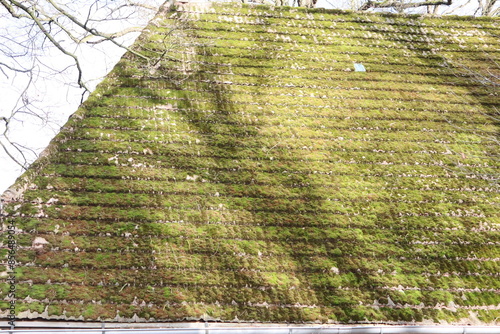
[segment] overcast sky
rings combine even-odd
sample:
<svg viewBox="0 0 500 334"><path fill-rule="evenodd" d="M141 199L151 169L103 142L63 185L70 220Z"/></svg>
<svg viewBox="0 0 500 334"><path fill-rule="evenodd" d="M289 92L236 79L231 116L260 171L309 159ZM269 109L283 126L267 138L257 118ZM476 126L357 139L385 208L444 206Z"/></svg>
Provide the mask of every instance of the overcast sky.
<svg viewBox="0 0 500 334"><path fill-rule="evenodd" d="M10 129L11 134L10 139L28 147L38 153L42 151L59 131L61 126L65 123L70 115L75 112L79 105L82 97L81 90L68 85L60 78L47 78L36 81L36 94L30 94L29 98L39 101L50 122L43 122L37 118L28 116L24 117L24 121L18 123L14 128ZM123 49L111 48L105 56L102 53L88 50L81 58L82 66L88 70L89 75L92 79L89 86L93 88L111 70L113 66L120 58L123 53ZM0 116L8 116L18 101L20 95L28 80L20 79L16 81L17 85L12 85L6 80L0 80ZM3 150L0 154L0 193L7 189L24 170L10 159ZM64 55L56 55L50 60L63 62L67 60ZM4 123L2 121L0 131L4 132ZM25 155L30 158L35 155L29 153Z"/></svg>
<svg viewBox="0 0 500 334"><path fill-rule="evenodd" d="M69 59L56 50L51 50L44 55L41 62L45 65L40 67L38 77L33 90L29 93L29 98L40 106L49 119L48 123L41 122L36 118L28 117L23 121L17 123L15 128L11 129L11 138L38 153L45 148L71 114L77 110L81 100L81 91L74 86L76 75L75 71L70 71L63 75L55 76L50 74L50 68L72 63ZM93 88L101 81L123 54L124 50L119 48L103 45L99 48L79 47L73 50L78 53L89 86ZM16 76L11 73L4 75L0 72L0 117L7 117L18 102L22 92L27 83L26 77ZM0 194L14 183L15 179L24 171L10 159L0 147ZM0 8L0 36L24 39L23 35L16 36L22 29L16 28L17 20L7 19ZM359 0L319 0L317 7L331 8L336 7L346 7ZM459 13L471 13L471 8L478 5L472 0L470 7L462 9ZM465 0L455 1L454 7L459 7ZM4 122L0 122L0 133L4 132ZM27 153L29 159L33 159L36 155ZM161 4L161 0L155 0ZM134 39L128 39L130 43ZM142 22L147 23L147 19ZM72 85L67 84L72 81Z"/></svg>
<svg viewBox="0 0 500 334"><path fill-rule="evenodd" d="M18 114L17 121L9 124L9 139L30 149L23 151L28 161L33 161L36 157L49 143L65 123L70 115L76 111L82 100L82 90L76 86L77 73L70 58L52 46L46 41L39 47L31 49L37 56L35 72L36 79L32 81L27 96L30 104L37 106L37 112L43 115L44 121L31 115ZM93 45L83 43L78 46L69 44L68 50L78 56L82 67L86 84L91 90L103 79L121 57L125 50L108 43ZM23 20L13 19L0 5L0 49L0 62L17 65L20 61L22 65L31 64L34 59L17 57L13 60L5 56L6 50L24 51L22 48L16 50L16 43L31 44L25 42L32 38L26 31ZM12 111L19 107L23 102L20 98L30 80L28 76L6 70L0 72L0 117L9 117ZM22 174L23 169L11 159L2 147L0 147L0 194L15 182L16 178ZM140 18L127 21L113 21L113 26L106 26L108 32L119 31L125 27L143 27L155 12L145 11L140 13ZM126 38L120 41L129 46L139 33L128 34ZM93 0L81 0L76 4L86 11L84 7L87 2L92 4ZM142 3L160 4L165 0L143 0ZM0 134L5 131L5 122L0 120ZM0 137L1 143L7 146L6 139ZM9 146L11 154L18 153ZM60 34L56 37L63 40L64 36ZM63 69L63 73L56 73Z"/></svg>

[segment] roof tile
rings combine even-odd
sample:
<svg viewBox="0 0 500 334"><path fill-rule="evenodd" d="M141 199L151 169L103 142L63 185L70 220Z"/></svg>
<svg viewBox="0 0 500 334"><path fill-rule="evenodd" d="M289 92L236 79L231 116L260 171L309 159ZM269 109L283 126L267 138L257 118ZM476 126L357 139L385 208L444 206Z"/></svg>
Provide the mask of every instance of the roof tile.
<svg viewBox="0 0 500 334"><path fill-rule="evenodd" d="M11 223L17 228L16 308L19 318L120 321L180 321L184 319L271 322L398 323L496 321L499 311L499 258L498 123L491 117L500 103L496 89L477 81L479 74L496 73L499 59L499 19L448 17L440 18L226 4L214 4L202 8L182 7L157 15L132 48L150 58L149 63L127 53L52 142L46 154L3 196L6 201L4 224ZM366 73L355 73L352 65L362 61ZM5 313L9 308L5 299L1 306Z"/></svg>

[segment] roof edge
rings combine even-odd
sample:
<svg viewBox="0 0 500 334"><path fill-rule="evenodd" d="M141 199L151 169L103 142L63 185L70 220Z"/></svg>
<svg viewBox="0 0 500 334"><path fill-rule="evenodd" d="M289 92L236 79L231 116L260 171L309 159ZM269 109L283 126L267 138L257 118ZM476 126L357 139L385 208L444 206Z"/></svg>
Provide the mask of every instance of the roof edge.
<svg viewBox="0 0 500 334"><path fill-rule="evenodd" d="M478 326L464 325L454 325L426 324L422 325L412 324L361 324L357 325L349 324L295 324L283 323L219 322L162 322L140 323L92 322L52 321L16 321L15 328L45 329L43 328L60 329L160 329L185 331L191 329L226 330L230 330L234 329L240 331L252 330L254 334L256 329L260 332L270 331L280 329L298 329L302 334L306 330L331 329L335 329L339 332L354 333L399 333L403 330L407 333L440 333L444 334L449 333L500 333L500 326L494 325L482 325ZM7 321L0 321L0 329L6 327L10 327Z"/></svg>
<svg viewBox="0 0 500 334"><path fill-rule="evenodd" d="M178 8L185 9L191 7L195 8L199 6L204 7L204 5L213 6L247 8L267 10L270 10L278 12L285 12L294 11L306 13L317 14L325 13L326 14L336 14L340 15L345 14L354 14L369 15L383 17L409 18L418 19L424 19L426 18L465 21L500 21L500 16L484 16L462 15L443 15L421 14L396 13L386 12L375 12L346 9L326 8L319 7L315 8L284 6L278 6L270 4L252 3L245 3L238 0L216 0L212 1L194 0L167 0L173 10Z"/></svg>

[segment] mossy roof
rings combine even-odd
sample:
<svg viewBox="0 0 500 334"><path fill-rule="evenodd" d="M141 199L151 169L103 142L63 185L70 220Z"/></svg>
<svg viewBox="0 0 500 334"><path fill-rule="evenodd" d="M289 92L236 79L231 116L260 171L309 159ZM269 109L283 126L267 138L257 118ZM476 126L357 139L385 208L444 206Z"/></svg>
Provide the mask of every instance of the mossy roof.
<svg viewBox="0 0 500 334"><path fill-rule="evenodd" d="M500 105L498 92L476 81L478 74L497 74L500 61L500 20L460 17L441 18L224 4L179 7L161 11L132 47L151 59L147 61L128 52L59 133L41 159L4 195L6 217L2 224L16 226L17 253L16 311L19 319L36 318L117 321L155 321L206 320L299 323L307 322L338 323L494 323L500 315L499 190L495 180L499 175L498 118L491 117ZM363 64L367 72L354 72L354 63ZM6 313L9 305L6 298L0 304Z"/></svg>

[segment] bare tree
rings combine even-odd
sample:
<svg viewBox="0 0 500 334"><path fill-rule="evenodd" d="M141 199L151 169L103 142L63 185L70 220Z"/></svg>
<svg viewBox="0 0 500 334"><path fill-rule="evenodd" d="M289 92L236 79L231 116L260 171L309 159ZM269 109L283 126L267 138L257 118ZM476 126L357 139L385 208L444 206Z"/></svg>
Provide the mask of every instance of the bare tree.
<svg viewBox="0 0 500 334"><path fill-rule="evenodd" d="M500 15L500 6L497 5L500 4L497 0L478 0L478 6L477 10L475 14L477 15L486 16L496 16Z"/></svg>
<svg viewBox="0 0 500 334"><path fill-rule="evenodd" d="M0 151L25 170L36 157L36 152L18 140L13 139L15 132L27 122L37 121L43 126L50 125L55 120L43 98L40 88L48 78L62 82L69 87L77 89L82 100L92 88L89 79L92 75L84 69L82 58L91 49L99 50L104 56L112 48L126 50L147 61L147 57L128 47L133 39L165 0L144 0L136 2L132 0L84 0L80 1L62 0L0 0L0 83L4 86L18 86L16 96L5 96L0 113ZM13 102L7 105L4 101L8 98Z"/></svg>
<svg viewBox="0 0 500 334"><path fill-rule="evenodd" d="M436 11L437 6L445 5L449 7L452 3L452 0L432 0L416 1L394 0L369 0L359 7L359 10L363 11L375 8L380 9L391 9L401 13L408 9L411 9L421 7L426 7L429 9L434 7L433 11Z"/></svg>
<svg viewBox="0 0 500 334"><path fill-rule="evenodd" d="M500 2L497 0L365 0L367 1L361 0L361 4L351 8L363 11L378 9L379 10L388 10L402 13L410 10L414 12L419 9L421 9L420 13L424 13L436 15L441 14L453 14L483 16L496 16L500 15ZM353 4L358 3L353 0Z"/></svg>

